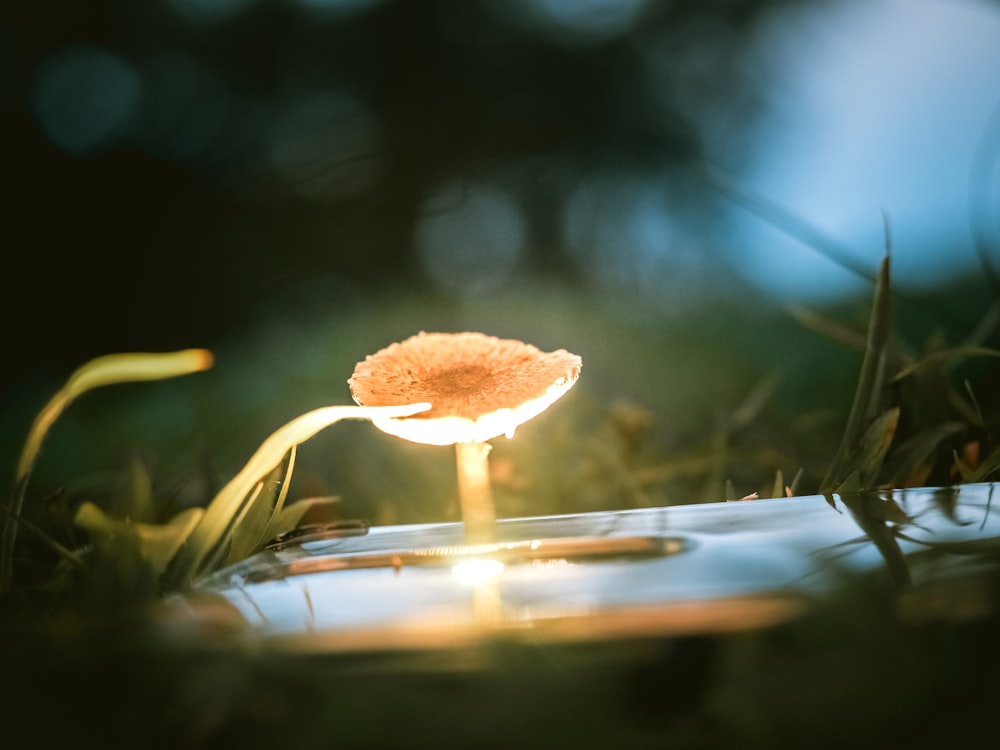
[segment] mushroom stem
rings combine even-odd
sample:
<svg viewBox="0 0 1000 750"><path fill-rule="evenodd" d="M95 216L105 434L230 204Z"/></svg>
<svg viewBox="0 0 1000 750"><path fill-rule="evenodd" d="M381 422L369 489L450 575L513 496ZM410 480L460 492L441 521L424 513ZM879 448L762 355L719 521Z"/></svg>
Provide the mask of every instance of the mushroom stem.
<svg viewBox="0 0 1000 750"><path fill-rule="evenodd" d="M490 484L488 456L492 446L485 442L457 442L456 449L458 486L461 513L465 529L466 544L487 544L495 541L495 531L496 519Z"/></svg>

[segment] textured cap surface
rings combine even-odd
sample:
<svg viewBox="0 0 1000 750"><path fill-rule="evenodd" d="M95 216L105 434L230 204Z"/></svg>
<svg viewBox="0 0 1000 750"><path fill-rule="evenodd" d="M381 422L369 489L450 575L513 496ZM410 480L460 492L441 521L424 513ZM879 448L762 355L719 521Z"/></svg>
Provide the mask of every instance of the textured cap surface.
<svg viewBox="0 0 1000 750"><path fill-rule="evenodd" d="M354 401L363 406L381 406L428 402L433 408L414 417L372 420L376 427L388 433L419 443L446 445L461 442L482 442L504 434L511 436L516 427L540 413L572 387L583 368L581 358L562 349L547 353L518 340L502 339L475 332L449 333L421 333L401 342L392 344L359 362L348 382Z"/></svg>

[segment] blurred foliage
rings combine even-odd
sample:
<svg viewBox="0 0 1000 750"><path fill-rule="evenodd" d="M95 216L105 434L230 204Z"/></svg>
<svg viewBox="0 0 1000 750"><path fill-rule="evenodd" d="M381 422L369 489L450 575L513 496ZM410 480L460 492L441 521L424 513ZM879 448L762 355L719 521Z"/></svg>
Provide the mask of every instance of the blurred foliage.
<svg viewBox="0 0 1000 750"><path fill-rule="evenodd" d="M425 403L387 408L365 408L353 405L322 407L300 415L267 438L242 469L211 498L206 507L186 508L160 524L161 509L156 507L149 474L141 462L132 458L122 487L111 504L117 516L110 516L92 501L83 500L72 514L72 523L87 532L92 545L72 551L31 522L27 528L59 554L52 579L63 578L67 567L74 573L84 572L84 586L71 574L61 585L88 602L88 607L144 606L166 591L184 588L196 577L230 562L240 561L262 548L269 541L296 528L304 513L317 503L307 502L284 508L297 446L330 425L343 419L368 419L374 416L406 416L429 408ZM188 350L166 354L138 353L107 355L80 366L39 415L30 431L18 467L10 504L5 506L0 564L0 594L6 594L12 585L16 538L29 478L47 433L68 405L94 388L133 381L158 380L207 369L212 363L212 354L203 350ZM27 589L50 586L54 581L29 581Z"/></svg>
<svg viewBox="0 0 1000 750"><path fill-rule="evenodd" d="M574 644L493 643L474 652L298 655L242 644L235 614L209 601L186 614L158 608L158 573L200 516L170 500L138 454L131 453L122 471L80 497L52 496L35 506L17 558L22 586L0 598L0 659L17 682L5 701L7 738L29 732L36 742L53 743L87 736L97 715L104 744L131 747L140 736L166 747L237 743L252 747L292 741L299 747L350 746L469 744L485 747L607 743L641 747L770 747L787 744L884 746L904 740L908 747L936 747L946 742L972 742L979 734L979 719L995 699L992 639L1000 610L1000 582L987 566L944 581L886 589L883 577L846 577L837 596L789 623L735 634ZM912 358L891 347L889 263L885 260L866 331L856 331L835 320L797 312L811 326L864 352L850 418L845 397L834 429L823 430L827 461L806 482L867 487L895 486L895 478L945 468L950 483L995 477L996 453L980 459L971 448L950 456L949 445L990 444L998 422L992 395L980 395L979 384L995 382L995 349L937 344ZM540 476L572 493L596 483L604 494L577 497L607 504L610 492L625 507L656 502L678 473L709 486L745 457L746 442L770 441L771 433L753 436L780 391L775 377L764 377L715 424L705 424L700 448L667 461L648 445L657 421L652 411L634 403L595 404L545 422L549 427L498 445L527 447L525 454L498 449L497 482L512 496L543 497ZM241 525L257 541L288 487L296 450L306 451L326 416L304 431L294 426L274 433L266 459L250 462L235 495L246 503L224 503L233 545L221 564L254 550L238 541ZM948 387L943 423L910 419L917 406L899 385L929 374ZM885 502L851 491L839 495L868 534L887 530ZM545 473L519 465L519 457L538 451L538 439L548 442ZM997 558L993 544L972 556L984 564ZM590 425L588 434L555 428L563 422ZM309 514L316 506L306 497L288 506ZM988 366L972 373L954 369L970 360ZM760 493L783 494L780 475ZM53 703L60 705L61 722L44 721ZM888 442L874 439L890 422L895 429ZM72 555L53 556L49 536ZM321 518L338 506L320 502ZM100 676L101 690L84 689ZM406 453L399 440L385 444ZM911 436L898 443L899 429Z"/></svg>
<svg viewBox="0 0 1000 750"><path fill-rule="evenodd" d="M777 746L934 748L954 744L976 746L996 695L996 589L986 594L993 616L968 617L957 614L976 585L989 589L989 579L978 579L945 602L953 613L903 620L879 587L859 581L844 599L790 625L726 636L537 647L497 644L492 651L463 663L460 655L411 660L405 655L294 655L226 646L222 632L193 639L191 631L144 628L132 621L74 632L47 627L46 650L5 649L5 667L21 677L7 701L9 736L30 736L44 745L98 735L110 747L133 747L138 739L156 747L271 746L289 743L305 750L331 747L454 746L540 748L601 745L640 748L772 748ZM51 721L51 706L58 705L61 721ZM100 675L101 689L87 687Z"/></svg>
<svg viewBox="0 0 1000 750"><path fill-rule="evenodd" d="M585 386L562 418L549 416L520 430L515 440L497 439L490 465L499 517L511 517L823 493L832 505L837 494L905 581L904 567L879 489L989 481L1000 471L1000 448L993 443L1000 418L995 383L1000 352L975 341L951 347L942 341L916 355L892 343L890 259L886 256L877 281L866 333L806 310L793 313L808 327L863 351L853 399L843 425L838 418L808 431L786 425L784 441L756 429L776 418L768 413L778 391L778 370L769 369L714 422L702 423L686 444L671 451L656 441L656 411L638 402L600 403ZM22 593L55 585L64 595L80 585L79 572L103 593L84 586L82 600L145 605L163 592L185 587L193 578L246 557L308 518L314 521L339 520L358 509L365 524L459 519L452 456L439 448L400 441L373 430L343 437L323 463L313 454L302 478L293 469L299 456L324 428L344 418L367 419L375 410L352 406L315 407L291 420L260 444L244 467L219 487L214 473L202 477L200 493L178 504L176 481L167 497L140 454L128 452L124 471L72 492L30 493L28 483L45 440L68 405L99 386L171 377L209 367L213 357L200 349L168 354L127 354L102 357L77 369L37 418L22 453L4 523L4 586L9 588L16 520L30 498L22 523L33 538L22 546L19 564L27 574ZM822 452L815 464L803 463L802 443L813 439ZM957 369L969 361L988 363L975 378ZM331 502L346 485L354 490L349 502ZM989 337L991 326L980 326L977 336ZM909 521L896 509L900 530ZM928 413L924 405L932 400L940 407Z"/></svg>

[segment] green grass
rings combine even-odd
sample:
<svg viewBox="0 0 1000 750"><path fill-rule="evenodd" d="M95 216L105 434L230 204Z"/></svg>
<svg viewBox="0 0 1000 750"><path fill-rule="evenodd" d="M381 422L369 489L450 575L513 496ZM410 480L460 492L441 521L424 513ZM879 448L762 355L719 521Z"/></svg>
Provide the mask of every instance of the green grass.
<svg viewBox="0 0 1000 750"><path fill-rule="evenodd" d="M883 524L866 524L866 502L884 488L993 481L1000 470L1000 368L994 312L987 303L965 329L901 326L887 259L868 303L839 311L743 314L734 309L663 326L605 316L570 295L536 298L544 314L510 298L455 310L427 302L426 329L480 329L582 354L582 381L558 406L493 449L498 513L507 517L798 494L838 493L884 554L890 575L846 580L841 594L794 623L738 635L558 646L496 645L470 662L427 655L295 656L247 645L225 612L206 609L190 622L164 618L158 606L164 594L184 588L191 578L251 554L275 534L305 520L337 518L422 522L456 519L453 458L447 451L401 443L360 422L337 424L348 401L346 379L358 357L411 333L411 311L427 301L408 298L373 319L336 320L333 339L321 325L292 346L280 367L251 339L216 350L214 369L174 380L121 385L73 394L39 435L30 430L6 511L24 510L12 554L10 587L0 598L0 660L10 692L5 701L4 739L28 736L47 742L100 736L110 744L176 747L293 745L297 747L428 745L487 747L606 744L636 747L906 746L967 742L992 705L997 668L993 644L1000 614L995 552L985 551L982 571L930 592L915 590L900 568L894 533ZM918 596L909 616L899 607L903 595Z"/></svg>
<svg viewBox="0 0 1000 750"><path fill-rule="evenodd" d="M938 330L917 346L903 342L893 327L894 303L888 256L877 277L866 321L801 309L754 320L727 309L707 317L659 328L596 313L569 295L547 297L544 315L532 315L524 300L503 300L462 311L470 327L521 338L530 324L541 347L563 346L584 356L584 372L579 386L548 414L522 427L514 440L494 440L495 494L500 517L509 517L765 497L988 481L997 475L1000 457L997 377L1000 352L988 345L997 325L979 325L954 342ZM182 379L199 381L171 398L164 382L126 385L137 380L164 380L207 368L198 361L158 372L151 363L187 355L112 355L81 366L41 411L23 445L6 514L3 566L7 581L14 563L11 520L24 508L22 563L32 591L49 575L61 580L67 569L85 570L103 555L148 566L149 596L186 586L192 577L246 556L305 517L361 517L373 522L457 520L452 457L448 451L403 442L360 424L326 429L345 416L364 420L365 413L347 404L346 375L360 358L413 324L390 308L378 325L341 326L339 346L319 353L308 338L296 345L303 361L286 363L279 379L266 360L257 369L238 346L218 356L216 368ZM155 445L158 416L172 437L157 447L169 453L185 437L210 446L199 460L189 444L178 454L193 457L168 477L161 454L135 451L141 433ZM454 313L424 302L428 320L455 329ZM166 416L169 410L197 421L188 436ZM83 460L105 467L100 471L67 477ZM76 411L95 432L91 440L72 419ZM380 338L365 346L359 330L381 330ZM403 300L399 309L421 309L420 300ZM124 407L115 407L115 389L125 388ZM119 436L120 423L132 419L132 431ZM145 402L138 389L158 389ZM814 392L807 402L802 383ZM981 313L988 324L995 310Z"/></svg>

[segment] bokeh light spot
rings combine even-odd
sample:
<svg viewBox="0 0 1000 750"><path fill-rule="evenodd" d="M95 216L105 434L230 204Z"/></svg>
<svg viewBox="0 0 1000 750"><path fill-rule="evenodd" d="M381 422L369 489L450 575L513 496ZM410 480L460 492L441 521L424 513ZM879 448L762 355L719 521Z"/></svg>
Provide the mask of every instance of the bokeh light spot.
<svg viewBox="0 0 1000 750"><path fill-rule="evenodd" d="M621 175L598 175L580 184L569 196L563 218L564 238L569 250L595 279L624 283L657 271L672 241L672 227L661 205L664 201L655 184L648 180Z"/></svg>
<svg viewBox="0 0 1000 750"><path fill-rule="evenodd" d="M168 0L170 4L180 16L193 25L204 26L224 21L238 14L257 0Z"/></svg>
<svg viewBox="0 0 1000 750"><path fill-rule="evenodd" d="M168 52L155 57L142 66L141 75L144 83L139 111L134 129L135 138L151 151L165 158L183 161L197 160L205 157L226 135L231 123L232 96L216 71L188 55L180 52Z"/></svg>
<svg viewBox="0 0 1000 750"><path fill-rule="evenodd" d="M547 32L558 40L568 42L602 42L628 32L646 6L646 0L521 0L518 10L529 25Z"/></svg>
<svg viewBox="0 0 1000 750"><path fill-rule="evenodd" d="M87 153L110 146L127 131L136 110L140 90L139 77L129 65L106 50L88 46L66 50L49 59L40 69L33 92L34 109L39 123L50 140L64 150L75 153Z"/></svg>
<svg viewBox="0 0 1000 750"><path fill-rule="evenodd" d="M704 292L704 277L708 272L708 257L702 241L672 214L669 185L653 176L609 172L594 175L580 183L568 196L561 218L563 244L594 288L620 296L631 304L643 304L664 312L672 312L690 305Z"/></svg>
<svg viewBox="0 0 1000 750"><path fill-rule="evenodd" d="M270 160L273 167L295 191L304 197L330 199L352 195L368 187L377 175L379 139L375 120L365 105L343 91L322 91L302 95L284 108L272 131L270 147Z"/></svg>
<svg viewBox="0 0 1000 750"><path fill-rule="evenodd" d="M520 208L512 197L499 189L485 185L454 184L440 192L425 204L422 217L416 228L416 250L426 273L444 290L461 296L470 296L497 289L511 278L524 252L527 234L526 223Z"/></svg>
<svg viewBox="0 0 1000 750"><path fill-rule="evenodd" d="M345 18L369 10L378 4L381 0L292 0L297 5L321 17L328 18Z"/></svg>

